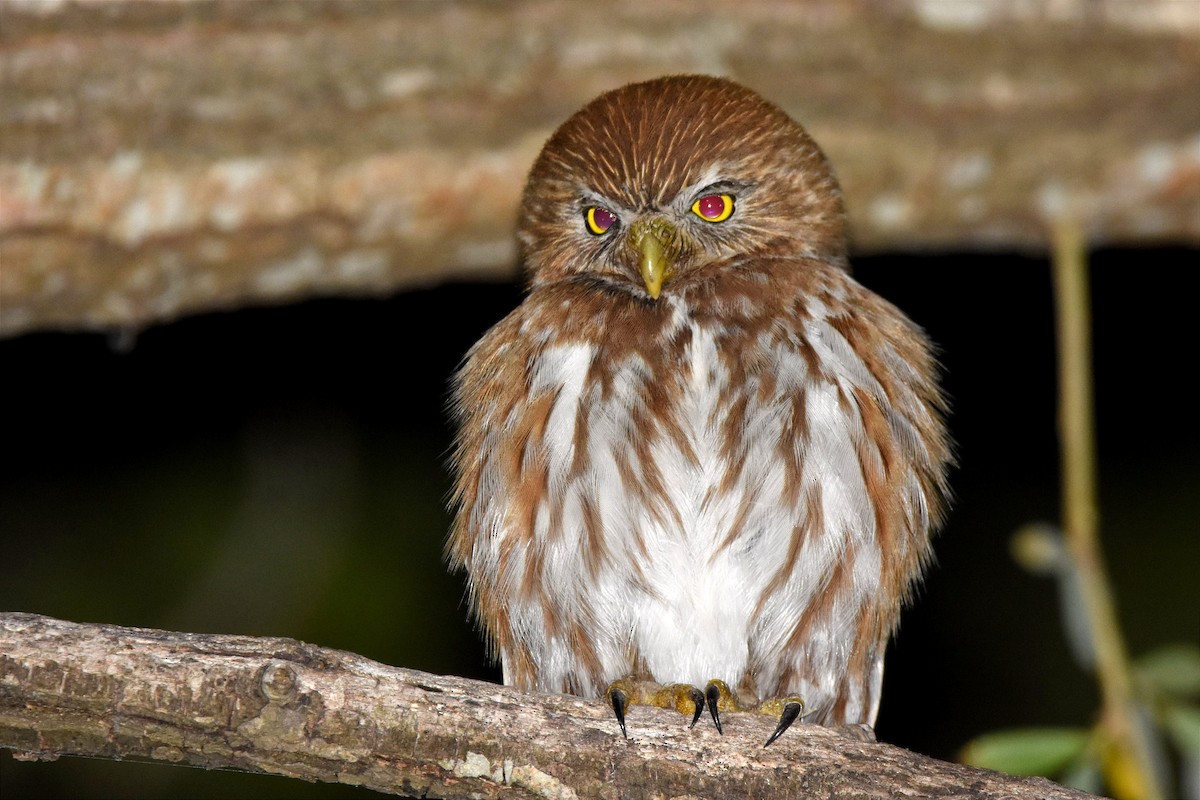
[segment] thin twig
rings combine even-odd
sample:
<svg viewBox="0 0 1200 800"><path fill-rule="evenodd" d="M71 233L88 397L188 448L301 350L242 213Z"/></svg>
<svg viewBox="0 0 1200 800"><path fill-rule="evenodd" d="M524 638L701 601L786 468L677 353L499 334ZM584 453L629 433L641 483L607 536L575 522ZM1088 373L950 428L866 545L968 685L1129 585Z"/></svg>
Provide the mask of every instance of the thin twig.
<svg viewBox="0 0 1200 800"><path fill-rule="evenodd" d="M1136 718L1128 658L1098 538L1098 516L1092 382L1091 323L1086 245L1081 227L1076 220L1062 220L1055 226L1053 268L1058 329L1059 371L1059 417L1062 470L1063 525L1068 550L1077 570L1085 611L1095 648L1097 673L1103 700L1103 724L1116 750L1116 758L1105 758L1111 764L1120 764L1118 770L1108 769L1110 782L1119 795L1153 800L1165 796L1152 765L1149 742Z"/></svg>

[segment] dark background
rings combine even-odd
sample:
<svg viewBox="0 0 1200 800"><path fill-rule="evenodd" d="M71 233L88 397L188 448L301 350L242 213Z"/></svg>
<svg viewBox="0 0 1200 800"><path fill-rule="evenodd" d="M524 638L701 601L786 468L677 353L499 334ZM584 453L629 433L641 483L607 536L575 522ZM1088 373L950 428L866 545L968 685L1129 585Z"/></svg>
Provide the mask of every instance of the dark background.
<svg viewBox="0 0 1200 800"><path fill-rule="evenodd" d="M462 576L448 575L440 552L448 525L447 380L470 344L520 300L515 285L449 285L375 300L332 299L194 317L134 334L35 334L0 342L5 420L0 495L0 608L74 620L181 630L295 637L399 666L499 680L466 616ZM938 559L891 649L878 733L883 740L948 760L974 734L1010 725L1088 725L1099 702L1093 679L1073 663L1062 631L1055 583L1023 572L1009 556L1009 536L1027 521L1058 519L1054 333L1050 271L1044 260L1011 254L883 255L855 260L858 279L904 309L940 343L960 465L951 478L957 500L936 548ZM1195 279L1197 251L1111 251L1092 254L1102 535L1131 653L1200 636L1200 436L1197 432ZM0 754L0 792L4 797L365 796L365 791L265 777L66 758L51 764L17 762Z"/></svg>

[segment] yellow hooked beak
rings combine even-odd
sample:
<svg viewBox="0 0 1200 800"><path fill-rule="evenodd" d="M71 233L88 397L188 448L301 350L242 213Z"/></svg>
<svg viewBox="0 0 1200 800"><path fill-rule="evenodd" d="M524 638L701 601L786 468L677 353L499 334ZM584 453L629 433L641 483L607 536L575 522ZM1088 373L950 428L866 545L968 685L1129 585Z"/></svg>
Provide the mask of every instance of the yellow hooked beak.
<svg viewBox="0 0 1200 800"><path fill-rule="evenodd" d="M651 298L657 300L661 293L663 283L672 276L672 268L681 251L681 243L678 231L671 223L660 217L636 220L630 228L630 243L637 250L640 264L640 274Z"/></svg>

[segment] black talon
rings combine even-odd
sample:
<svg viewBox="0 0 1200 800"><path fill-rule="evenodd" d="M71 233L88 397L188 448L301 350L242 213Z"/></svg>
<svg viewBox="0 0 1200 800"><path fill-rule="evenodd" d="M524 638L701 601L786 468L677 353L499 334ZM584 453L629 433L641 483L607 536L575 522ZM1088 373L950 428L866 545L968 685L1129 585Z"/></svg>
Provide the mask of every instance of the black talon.
<svg viewBox="0 0 1200 800"><path fill-rule="evenodd" d="M714 683L710 683L706 688L707 703L716 728L719 734L723 735L723 730L719 716L718 705L720 697L720 691L718 686Z"/></svg>
<svg viewBox="0 0 1200 800"><path fill-rule="evenodd" d="M803 704L795 702L791 702L786 705L781 715L776 729L763 746L768 746L789 728L800 715L803 709Z"/></svg>
<svg viewBox="0 0 1200 800"><path fill-rule="evenodd" d="M689 697L695 706L695 710L694 715L689 725L689 729L693 728L703 712L705 705L705 696L699 689L692 687L689 693Z"/></svg>
<svg viewBox="0 0 1200 800"><path fill-rule="evenodd" d="M628 738L625 723L625 712L628 706L628 698L625 692L615 688L610 690L610 702L623 735L623 737Z"/></svg>

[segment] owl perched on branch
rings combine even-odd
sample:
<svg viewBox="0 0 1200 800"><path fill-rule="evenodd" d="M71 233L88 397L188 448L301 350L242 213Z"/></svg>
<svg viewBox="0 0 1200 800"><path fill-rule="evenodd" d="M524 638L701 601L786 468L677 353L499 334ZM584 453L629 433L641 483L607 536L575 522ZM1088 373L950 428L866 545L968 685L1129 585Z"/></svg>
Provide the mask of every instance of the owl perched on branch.
<svg viewBox="0 0 1200 800"><path fill-rule="evenodd" d="M532 168L520 208L519 245L530 282L526 299L472 348L455 380L457 515L447 550L454 565L467 569L472 603L510 686L607 698L624 732L627 708L638 703L677 708L696 721L707 706L719 731L722 711L757 710L779 718L771 742L798 717L825 725L874 723L880 699L884 652L902 606L930 556L930 536L942 516L949 448L931 345L917 325L849 276L840 188L824 155L800 125L761 96L727 79L679 75L626 86L594 99L553 133Z"/></svg>

